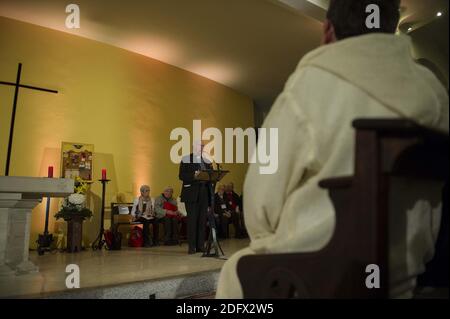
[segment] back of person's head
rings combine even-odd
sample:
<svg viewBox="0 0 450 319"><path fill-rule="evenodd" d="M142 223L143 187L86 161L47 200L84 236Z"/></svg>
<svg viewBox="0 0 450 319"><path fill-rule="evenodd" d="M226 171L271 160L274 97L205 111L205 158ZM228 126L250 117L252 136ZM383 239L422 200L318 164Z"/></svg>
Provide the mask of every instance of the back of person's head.
<svg viewBox="0 0 450 319"><path fill-rule="evenodd" d="M341 40L347 38L372 33L395 33L396 31L400 16L400 0L331 0L327 14L327 18L334 28L334 30L337 40ZM366 8L371 5L375 5L379 7L380 28L369 28L366 23L366 21L372 11L366 12Z"/></svg>

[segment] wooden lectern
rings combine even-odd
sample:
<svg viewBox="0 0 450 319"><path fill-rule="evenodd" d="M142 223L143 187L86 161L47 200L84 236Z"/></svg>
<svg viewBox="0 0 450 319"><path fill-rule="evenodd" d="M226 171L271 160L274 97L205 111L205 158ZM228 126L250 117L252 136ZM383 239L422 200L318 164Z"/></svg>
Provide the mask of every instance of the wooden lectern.
<svg viewBox="0 0 450 319"><path fill-rule="evenodd" d="M194 178L198 181L209 182L210 184L211 207L207 217L210 229L208 239L205 244L205 250L202 257L220 257L219 250L223 256L224 255L223 251L218 241L214 215L214 206L215 185L230 171L223 170L221 170L219 165L219 169L217 170L209 169L201 170L199 174ZM214 249L214 253L210 253L212 246Z"/></svg>

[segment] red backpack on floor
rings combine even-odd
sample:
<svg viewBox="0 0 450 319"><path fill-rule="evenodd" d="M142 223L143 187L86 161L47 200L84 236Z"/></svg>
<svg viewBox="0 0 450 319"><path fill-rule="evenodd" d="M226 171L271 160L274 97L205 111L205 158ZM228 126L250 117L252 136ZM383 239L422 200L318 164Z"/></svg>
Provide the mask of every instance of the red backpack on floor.
<svg viewBox="0 0 450 319"><path fill-rule="evenodd" d="M144 240L143 239L143 232L141 228L137 226L134 226L130 233L129 244L130 247L142 247L143 245Z"/></svg>

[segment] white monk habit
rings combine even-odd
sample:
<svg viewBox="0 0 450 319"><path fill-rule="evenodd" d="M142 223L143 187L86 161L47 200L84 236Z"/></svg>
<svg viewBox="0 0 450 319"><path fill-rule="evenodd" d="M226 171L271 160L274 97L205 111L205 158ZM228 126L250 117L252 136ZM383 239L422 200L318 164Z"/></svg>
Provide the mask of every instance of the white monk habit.
<svg viewBox="0 0 450 319"><path fill-rule="evenodd" d="M279 128L279 170L273 175L260 175L259 164L250 164L244 184L245 199L244 204L245 221L251 241L250 246L234 254L223 266L218 283L216 298L242 298L242 289L236 273L237 262L243 255L288 252L307 252L319 250L329 241L335 227L335 212L326 190L318 188L318 182L326 178L353 174L354 156L354 131L350 123L356 118L404 118L411 119L422 125L449 133L448 94L432 72L415 62L410 55L410 37L385 34L372 34L351 38L318 48L305 56L287 82L283 91L277 99L263 124L263 128ZM392 280L398 281L397 287L391 287L391 297L411 297L416 275L424 271L424 263L432 258L440 220L440 213L432 215L437 218L430 222L431 214L425 210L414 215L418 219L422 218L422 222L408 220L407 243L407 273L397 273L392 269Z"/></svg>

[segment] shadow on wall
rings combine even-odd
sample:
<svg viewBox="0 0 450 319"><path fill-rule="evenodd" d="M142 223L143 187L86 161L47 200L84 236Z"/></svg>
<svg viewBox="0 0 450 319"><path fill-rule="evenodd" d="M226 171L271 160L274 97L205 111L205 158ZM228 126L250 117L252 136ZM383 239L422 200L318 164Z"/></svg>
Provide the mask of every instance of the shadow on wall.
<svg viewBox="0 0 450 319"><path fill-rule="evenodd" d="M90 186L90 190L87 196L87 207L89 207L93 213L92 219L84 221L83 230L83 246L87 248L91 246L91 244L99 234L101 217L102 195L102 184L99 180L101 177L101 171L103 168L107 169L107 179L111 180L106 184L105 195L105 204L104 227L105 229L109 229L110 225L110 205L113 195L117 194L118 190L117 174L114 162L114 158L112 154L98 153L94 153L93 168L94 166L93 178L93 182Z"/></svg>

